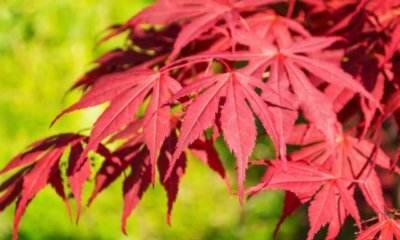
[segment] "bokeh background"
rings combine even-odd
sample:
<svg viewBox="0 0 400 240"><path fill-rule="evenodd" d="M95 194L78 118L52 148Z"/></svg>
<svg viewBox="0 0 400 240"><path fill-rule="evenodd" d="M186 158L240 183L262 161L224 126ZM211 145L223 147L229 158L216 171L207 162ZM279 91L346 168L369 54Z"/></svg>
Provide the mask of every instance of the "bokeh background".
<svg viewBox="0 0 400 240"><path fill-rule="evenodd" d="M96 108L74 113L64 117L53 127L49 130L49 123L59 112L79 98L79 91L65 94L73 82L81 75L93 67L92 62L97 56L123 43L123 38L113 40L95 49L96 42L104 32L105 28L116 23L121 23L152 1L148 0L120 0L116 1L104 0L1 0L0 6L0 167L4 166L11 157L24 149L27 145L35 140L57 133L75 131L90 127L102 109ZM100 195L90 208L85 210L78 226L70 222L63 203L50 187L46 187L30 204L21 223L20 232L20 240L59 239L192 239L272 239L272 232L282 210L282 192L270 192L261 194L240 206L236 197L229 194L222 180L196 159L190 159L186 175L183 179L179 195L173 211L172 226L168 226L165 221L166 199L164 192L158 184L146 193L142 201L129 220L128 229L129 236L124 236L120 230L120 221L122 213L122 190L121 179ZM302 209L288 219L281 229L277 239L304 239L307 228L306 212ZM14 206L0 214L0 239L11 239ZM220 149L231 178L234 179L233 159L226 150ZM268 154L268 147L265 142L259 141L255 154ZM86 186L86 194L93 188L92 183ZM255 171L249 175L258 176L260 172Z"/></svg>

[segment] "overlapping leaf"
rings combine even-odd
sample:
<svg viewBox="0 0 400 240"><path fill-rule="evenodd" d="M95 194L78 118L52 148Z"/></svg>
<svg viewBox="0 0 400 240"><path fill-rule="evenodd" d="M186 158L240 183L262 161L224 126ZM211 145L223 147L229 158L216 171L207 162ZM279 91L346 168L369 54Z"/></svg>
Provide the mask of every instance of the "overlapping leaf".
<svg viewBox="0 0 400 240"><path fill-rule="evenodd" d="M274 84L273 89L279 93L280 98L289 95L289 82L298 100L306 118L317 126L328 138L332 147L335 148L335 138L336 132L335 125L337 122L336 115L331 100L315 87L302 69L306 70L315 76L329 83L346 88L352 91L359 93L371 101L376 106L380 106L372 95L358 82L350 75L335 65L324 61L306 56L304 54L314 53L330 46L339 39L335 37L314 37L308 38L302 41L298 41L285 47L278 49L265 40L254 34L245 32L238 32L235 38L239 42L249 46L249 51L231 53L219 53L200 56L196 58L223 58L234 61L243 60L250 61L244 71L257 76L271 66L271 74ZM280 117L281 122L283 123L282 117ZM292 127L295 122L292 120ZM292 106L296 106L295 102Z"/></svg>
<svg viewBox="0 0 400 240"><path fill-rule="evenodd" d="M235 0L228 0L224 1L216 0L196 0L192 1L180 0L177 1L163 0L145 9L140 13L132 18L115 32L111 33L111 37L116 34L140 23L161 24L170 24L177 21L191 18L191 20L183 27L176 40L170 58L174 58L186 45L215 26L220 20L224 20L228 26L235 25L237 21L235 19L240 18L239 13L243 11L249 11L260 5L267 4L272 4L280 1L278 0L243 0L239 1Z"/></svg>
<svg viewBox="0 0 400 240"><path fill-rule="evenodd" d="M308 212L310 223L310 230L307 238L311 240L321 227L327 224L333 225L337 224L340 226L344 223L339 214L340 204L345 208L345 216L350 215L355 219L357 224L360 226L360 219L356 203L351 192L347 188L351 183L346 179L335 175L318 166L302 162L294 162L290 161L283 165L281 161L270 161L265 163L270 166L266 174L268 180L263 187L265 189L283 189L294 193L300 197L305 195L309 196L308 200L312 200ZM332 232L330 238L335 238L338 232L329 229L328 231Z"/></svg>
<svg viewBox="0 0 400 240"><path fill-rule="evenodd" d="M69 167L67 173L70 187L78 205L77 222L79 218L82 190L89 177L90 166L90 162L85 158L81 168L73 168L80 156L79 154L82 150L82 144L87 141L87 138L81 135L73 134L63 134L44 139L31 145L30 149L14 158L9 164L0 171L1 175L17 168L22 168L20 171L13 175L1 185L1 190L8 190L0 199L0 209L2 210L17 199L17 205L14 222L14 239L16 239L21 218L24 213L27 206L37 193L48 184L52 185L56 192L64 201L69 211L69 206L64 189L59 164L60 159L68 147L72 148L68 162ZM99 154L104 155L105 147L101 145Z"/></svg>
<svg viewBox="0 0 400 240"><path fill-rule="evenodd" d="M216 122L216 117L220 104L221 99L225 97L225 102L222 106L221 115L221 126L225 140L228 146L237 158L238 174L238 184L239 198L241 199L243 195L243 187L248 159L255 145L256 135L256 126L252 111L258 116L277 148L279 148L279 141L277 135L277 131L274 119L269 111L268 106L260 96L253 90L253 86L258 85L256 80L249 76L234 72L218 75L203 78L188 86L176 94L174 98L178 98L203 89L207 89L202 93L187 107L180 131L181 131L171 165L167 174L167 179L170 174L177 160L185 149L201 135L204 130L213 126ZM247 105L246 99L250 103Z"/></svg>
<svg viewBox="0 0 400 240"><path fill-rule="evenodd" d="M377 237L379 238L377 239L400 239L400 224L398 220L390 219L384 219L386 220L381 220L364 230L358 235L356 239L358 240L362 240L373 239Z"/></svg>
<svg viewBox="0 0 400 240"><path fill-rule="evenodd" d="M150 152L151 160L151 168L152 182L154 182L155 166L158 152L164 139L170 130L170 123L169 118L170 114L170 110L169 106L165 104L171 94L177 92L180 88L180 84L170 77L162 73L157 73L150 71L133 69L129 71L107 75L92 86L83 96L80 101L63 111L59 117L66 113L80 109L98 105L109 101L110 104L98 119L94 125L87 145L80 159L77 164L79 166L84 158L90 150L95 150L100 142L110 135L115 133L128 124L135 120L134 116L143 102L146 96L151 92L151 97L150 102L146 109L143 122L144 130L144 140Z"/></svg>

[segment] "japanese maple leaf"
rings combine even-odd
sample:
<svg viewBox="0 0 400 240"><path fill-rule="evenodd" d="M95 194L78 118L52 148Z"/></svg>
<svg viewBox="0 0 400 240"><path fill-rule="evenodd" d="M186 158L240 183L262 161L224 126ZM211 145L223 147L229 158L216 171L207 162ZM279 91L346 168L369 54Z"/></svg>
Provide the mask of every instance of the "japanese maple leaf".
<svg viewBox="0 0 400 240"><path fill-rule="evenodd" d="M126 223L128 218L136 208L151 182L150 152L146 147L144 140L143 133L138 133L137 137L131 138L111 155L107 155L106 151L103 155L107 156L100 169L96 174L95 181L95 186L88 202L88 206L93 202L97 195L109 186L113 182L122 175L127 168L131 167L132 171L130 175L125 178L123 191L124 195L124 209L122 219L122 230L126 235ZM171 225L171 217L173 205L177 197L180 180L185 175L186 164L187 160L185 155L181 155L176 164L168 180L166 177L166 173L170 164L177 140L176 133L172 130L163 143L157 163L161 183L166 191L168 200L167 209L167 223ZM199 154L199 158L220 175L229 187L229 182L225 175L225 171L219 159L215 159L215 149L206 154L202 154L204 150L194 150ZM191 148L195 149L197 147L210 144L210 141L206 142L197 141ZM135 124L127 127L127 129L132 130L130 134L135 134ZM120 136L124 138L128 136Z"/></svg>
<svg viewBox="0 0 400 240"><path fill-rule="evenodd" d="M31 149L17 156L6 166L0 171L0 175L17 168L24 167L20 171L15 174L7 181L1 184L1 188L9 188L8 192L0 199L0 209L4 209L8 205L18 198L14 222L14 239L17 239L19 226L20 221L28 204L42 188L49 184L54 188L56 192L65 202L68 210L70 212L68 201L65 194L59 164L60 159L67 147L71 146L72 150L68 163L70 168L74 165L79 156L76 155L76 148L81 149L81 144L88 139L82 135L72 134L61 134L37 142L31 145ZM77 222L80 214L80 202L83 186L88 178L87 173L90 163L85 159L83 166L76 171L68 171L69 185L77 201L78 207ZM100 149L106 148L103 145Z"/></svg>
<svg viewBox="0 0 400 240"><path fill-rule="evenodd" d="M358 82L350 75L334 64L307 56L306 54L315 53L330 46L340 39L335 37L313 37L298 41L285 47L278 49L256 35L248 32L236 32L235 39L242 44L249 46L249 51L245 51L230 53L213 54L195 57L196 58L205 57L224 58L230 60L247 60L249 63L245 70L250 74L264 72L269 65L278 64L278 67L271 68L271 75L285 76L278 78L276 82L282 86L273 88L282 96L288 91L290 85L300 104L306 118L317 126L328 138L333 148L335 147L335 138L336 132L335 125L337 121L331 100L315 87L302 69L303 69L318 78L329 83L343 87L358 93L370 100L376 106L380 105L369 92ZM276 70L281 71L276 74ZM281 66L283 66L283 73Z"/></svg>
<svg viewBox="0 0 400 240"><path fill-rule="evenodd" d="M381 239L400 239L400 222L397 220L389 218L388 218L381 220L374 224L370 226L366 229L360 232L356 239L357 240Z"/></svg>
<svg viewBox="0 0 400 240"><path fill-rule="evenodd" d="M311 201L308 212L310 223L310 228L307 239L312 239L319 229L325 225L330 224L328 231L329 239L336 237L339 232L335 230L340 228L345 220L341 216L340 206L343 206L345 210L345 216L350 215L355 219L356 223L360 226L360 219L355 200L354 200L352 191L347 188L351 182L346 179L336 176L319 166L301 162L296 162L288 161L285 165L280 161L266 161L265 164L269 165L266 175L269 176L267 181L264 186L264 189L283 189L294 193L301 198L305 195L310 196L314 196Z"/></svg>
<svg viewBox="0 0 400 240"><path fill-rule="evenodd" d="M282 64L278 61L274 61L271 65L271 72L267 84L268 88L278 94L272 95L270 91L264 91L262 96L266 100L274 105L279 106L278 108L272 107L272 112L279 131L280 139L280 147L279 152L281 157L285 160L286 150L285 139L287 139L297 118L297 112L291 109L298 109L298 98L289 91L289 80L286 72ZM297 33L306 38L311 36L300 24L290 19L276 15L275 13L260 13L246 19L253 33L262 38L257 40L255 45L261 44L257 46L266 45L265 52L272 50L267 47L275 42L282 47L290 45L294 41L290 30ZM250 64L245 68L248 73L260 78L265 70L266 64L259 58L254 59L250 58ZM251 36L240 31L234 38L244 38L238 42L244 43Z"/></svg>
<svg viewBox="0 0 400 240"><path fill-rule="evenodd" d="M151 98L144 114L143 124L144 128L144 140L150 152L152 180L154 184L156 160L158 152L164 139L170 130L170 106L164 105L171 95L176 92L181 88L178 82L166 74L143 70L134 69L129 71L107 75L93 85L82 97L79 101L62 112L53 122L66 113L73 111L98 105L109 101L110 104L94 124L88 143L84 151L81 155L81 162L90 150L95 150L100 142L105 138L119 130L126 125L135 120L134 116L143 102L146 96L151 92ZM78 166L82 163L78 162Z"/></svg>
<svg viewBox="0 0 400 240"><path fill-rule="evenodd" d="M95 185L92 193L88 201L87 206L89 207L98 195L101 192L105 189L121 175L130 165L131 159L137 159L137 155L144 157L146 152L148 155L148 150L146 149L143 150L143 142L140 141L136 142L132 142L131 145L122 147L122 148L116 150L114 154L110 157L106 157L105 161L102 164L95 177ZM111 157L114 155L116 157Z"/></svg>
<svg viewBox="0 0 400 240"><path fill-rule="evenodd" d="M292 19L281 16L273 12L266 12L268 11L258 13L246 18L246 23L253 33L260 37L264 39L272 45L275 41L279 47L284 47L290 45L294 41L292 32L297 34L305 38L311 37L311 34L300 24L296 21Z"/></svg>
<svg viewBox="0 0 400 240"><path fill-rule="evenodd" d="M219 21L223 20L230 28L238 22L236 19L241 19L240 12L252 10L259 5L271 4L281 2L278 0L196 0L162 0L157 3L150 6L137 15L132 18L126 23L108 36L105 38L108 38L137 25L141 23L158 24L165 24L167 25L181 20L190 19L190 21L184 25L175 42L174 48L169 57L171 60L189 43L204 33L216 26Z"/></svg>
<svg viewBox="0 0 400 240"><path fill-rule="evenodd" d="M167 173L167 179L170 174L177 160L185 149L201 135L203 131L215 124L217 111L219 113L220 102L223 97L225 100L221 112L221 127L224 138L228 146L237 158L239 199L241 200L243 195L243 184L245 180L245 173L247 166L247 161L255 145L256 135L256 127L253 112L257 115L277 148L279 149L279 142L276 126L273 118L268 106L264 101L253 89L254 86L260 85L257 80L237 72L230 72L202 78L184 88L175 95L173 99L178 99L191 93L205 90L190 104L189 104L184 116L176 149L169 169Z"/></svg>
<svg viewBox="0 0 400 240"><path fill-rule="evenodd" d="M346 133L337 135L337 146L336 151L332 151L324 135L319 132L315 127L309 126L303 124L295 127L293 137L287 142L291 144L300 144L304 146L301 149L290 154L290 159L294 161L304 161L305 159L309 162L330 168L339 176L349 179L354 179L362 191L369 205L379 214L384 213L384 207L385 203L383 197L380 181L374 169L376 165L388 170L392 169L390 158L378 147L368 140L360 140ZM398 172L399 170L396 166L394 171ZM333 154L337 158L332 158Z"/></svg>
<svg viewBox="0 0 400 240"><path fill-rule="evenodd" d="M129 145L124 145L117 149L111 156L105 152L106 157L95 177L95 186L86 206L90 206L97 196L113 182L122 175L127 168L131 167L132 169L131 173L125 177L123 184L123 195L124 203L121 228L124 234L127 234L126 227L127 220L139 203L143 195L151 184L151 172L150 157L148 149L144 145L143 138L139 138L135 141L131 141Z"/></svg>

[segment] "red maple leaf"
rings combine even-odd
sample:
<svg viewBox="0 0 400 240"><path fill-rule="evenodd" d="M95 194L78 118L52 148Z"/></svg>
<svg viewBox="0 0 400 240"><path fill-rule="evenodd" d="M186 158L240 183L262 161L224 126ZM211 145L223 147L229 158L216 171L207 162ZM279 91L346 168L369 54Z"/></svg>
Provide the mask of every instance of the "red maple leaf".
<svg viewBox="0 0 400 240"><path fill-rule="evenodd" d="M59 162L67 147L72 148L68 162L69 169L67 173L70 187L76 199L78 207L77 220L79 220L81 199L83 186L88 179L88 164L91 164L85 157L83 164L80 168L74 168L82 150L81 144L87 140L85 136L74 134L62 134L38 141L31 145L30 149L12 159L12 161L0 171L0 175L17 168L23 168L0 185L2 189L9 189L0 199L0 208L3 209L17 199L17 205L14 222L14 239L16 239L20 221L29 202L34 198L36 194L48 184L52 185L56 192L64 200L69 213L70 211L68 201L65 194L61 176L62 174L59 168ZM102 155L107 151L105 147L101 145L97 152Z"/></svg>
<svg viewBox="0 0 400 240"><path fill-rule="evenodd" d="M396 240L397 239L400 239L400 221L388 218L379 221L376 223L370 226L366 229L360 232L357 237L356 240L365 240L374 239L378 236L378 239L393 239L394 236Z"/></svg>
<svg viewBox="0 0 400 240"><path fill-rule="evenodd" d="M353 193L348 188L352 181L335 175L319 166L302 162L295 162L289 161L285 165L280 161L267 161L263 163L269 166L268 170L265 175L269 177L264 177L266 180L264 184L250 190L253 191L258 191L261 189L283 189L294 193L304 200L304 196L309 196L307 201L311 201L308 213L310 221L310 230L308 234L308 239L312 239L319 229L325 225L330 224L328 231L328 239L336 237L338 230L342 225L346 216L351 215L360 227L360 219L356 203L353 197Z"/></svg>
<svg viewBox="0 0 400 240"><path fill-rule="evenodd" d="M110 105L97 120L94 126L88 143L84 151L80 160L77 164L81 164L82 159L87 155L90 150L95 150L100 142L108 136L117 132L122 128L135 120L134 115L138 110L145 98L151 92L151 98L144 114L144 118L142 123L144 127L144 140L150 152L152 182L154 183L156 160L158 152L164 139L171 129L169 117L170 107L165 104L171 95L180 89L180 84L166 74L143 70L134 69L129 71L108 75L98 81L82 96L81 100L76 103L62 112L53 122L66 113L73 111L98 105L109 101Z"/></svg>
<svg viewBox="0 0 400 240"><path fill-rule="evenodd" d="M256 135L256 126L252 111L258 116L275 144L275 146L279 146L279 141L276 132L276 128L273 117L268 110L268 106L261 97L256 94L252 87L259 85L256 80L249 76L241 74L237 72L232 72L224 74L205 77L184 88L174 96L175 100L194 92L206 89L203 93L198 96L188 107L182 122L181 133L179 137L177 145L167 176L168 178L176 161L184 150L201 135L204 130L216 124L216 115L219 109L221 99L225 97L225 102L222 106L221 115L221 127L224 138L229 147L237 158L239 200L243 195L243 185L245 178L245 173L247 166L247 161L255 145ZM249 101L249 106L245 101Z"/></svg>

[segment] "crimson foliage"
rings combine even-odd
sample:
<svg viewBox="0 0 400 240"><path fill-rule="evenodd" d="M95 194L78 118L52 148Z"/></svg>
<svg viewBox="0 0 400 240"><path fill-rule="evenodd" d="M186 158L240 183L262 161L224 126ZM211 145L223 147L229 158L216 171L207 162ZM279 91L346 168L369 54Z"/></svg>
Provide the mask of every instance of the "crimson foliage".
<svg viewBox="0 0 400 240"><path fill-rule="evenodd" d="M383 239L400 238L400 222L393 204L394 200L383 193L382 179L392 178L400 172L397 166L400 154L397 149L400 99L400 3L396 0L377 1L373 0L287 0L160 0L119 26L112 27L103 41L125 32L129 34L126 46L107 53L96 60L97 66L74 84L73 89L83 89L84 93L79 101L62 112L56 119L67 113L109 102L108 106L94 124L89 136L71 133L54 136L34 143L28 150L12 159L0 174L13 170L11 177L0 185L0 211L15 201L17 205L14 223L14 236L16 240L20 220L28 204L43 187L50 184L70 208L63 182L67 180L69 188L78 205L77 221L79 220L82 190L90 175L91 167L89 153L94 151L104 157L103 165L96 174L94 190L88 204L102 191L120 176L126 174L123 184L124 204L122 227L124 233L127 219L151 184L155 184L156 170L168 197L168 222L187 163L185 151L190 151L223 178L230 191L230 184L213 142L221 135L236 159L237 171L237 195L241 203L244 195L252 196L261 191L280 189L286 191L284 212L276 230L285 218L302 205L307 204L310 227L307 239L312 239L323 226L328 225L327 239L335 239L348 216L352 218L359 229L357 239L370 239L379 236ZM276 155L275 159L249 161L257 138L266 135L272 140ZM265 174L255 186L245 188L246 170L249 166L265 168ZM68 154L67 169L59 168L61 157ZM106 145L119 139L120 146L110 151ZM358 208L364 204L369 205L370 212ZM297 150L288 151L287 146L297 145ZM370 222L371 212L376 215Z"/></svg>

